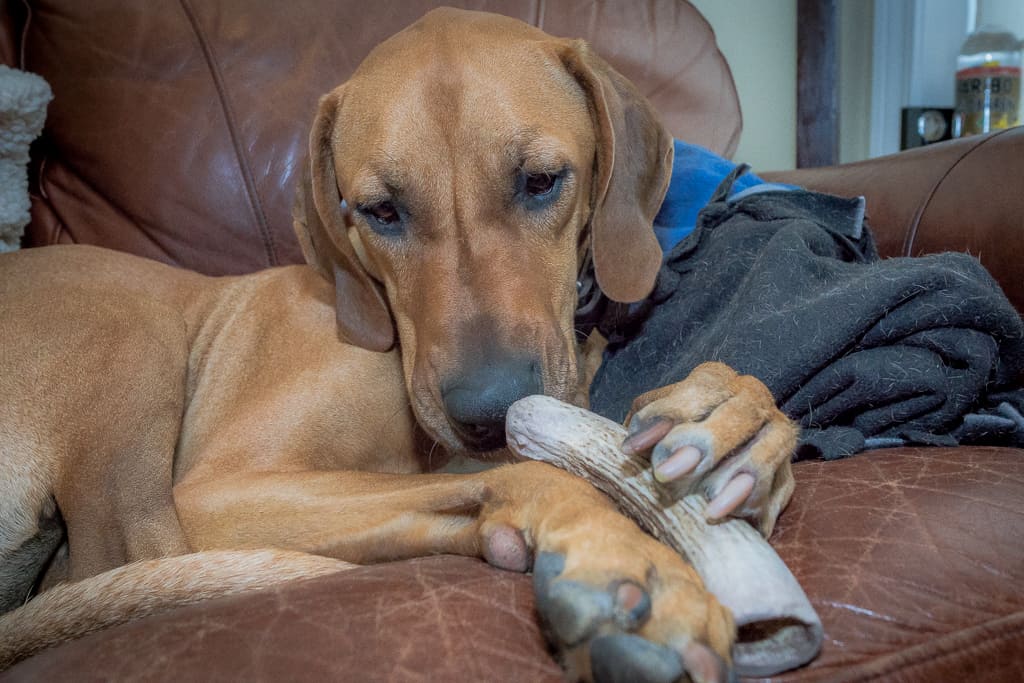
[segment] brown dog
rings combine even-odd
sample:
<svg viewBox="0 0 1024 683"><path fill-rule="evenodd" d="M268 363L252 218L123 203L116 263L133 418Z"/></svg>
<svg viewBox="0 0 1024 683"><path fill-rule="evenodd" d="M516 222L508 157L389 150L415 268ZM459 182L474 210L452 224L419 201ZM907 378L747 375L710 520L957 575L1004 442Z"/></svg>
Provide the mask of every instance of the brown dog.
<svg viewBox="0 0 1024 683"><path fill-rule="evenodd" d="M488 14L438 10L376 48L348 82L322 98L310 138L309 178L296 203L296 228L310 264L216 280L94 247L59 247L28 251L0 259L0 344L0 611L0 666L43 646L168 605L348 566L334 559L366 563L438 553L478 555L503 568L534 571L538 607L552 640L575 676L673 679L687 670L702 681L720 679L735 634L731 619L682 559L644 534L585 482L546 465L522 462L471 475L428 474L452 454L502 453L504 411L517 398L539 392L569 400L587 392L573 332L577 272L590 249L599 284L612 299L632 302L648 294L661 259L651 226L670 177L672 144L650 107L632 86L579 42L554 38L517 21ZM759 381L709 363L682 382L639 398L627 449L651 449L659 478L682 490L706 491L712 516L744 516L768 534L793 490L789 461L796 433ZM39 582L43 594L18 608Z"/></svg>

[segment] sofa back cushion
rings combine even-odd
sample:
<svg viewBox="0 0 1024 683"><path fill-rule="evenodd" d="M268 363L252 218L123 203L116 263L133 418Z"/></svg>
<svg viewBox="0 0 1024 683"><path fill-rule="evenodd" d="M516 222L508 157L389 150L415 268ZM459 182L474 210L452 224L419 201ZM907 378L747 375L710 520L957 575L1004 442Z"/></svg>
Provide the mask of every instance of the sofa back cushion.
<svg viewBox="0 0 1024 683"><path fill-rule="evenodd" d="M116 248L210 274L240 273L303 260L289 219L293 192L318 96L344 81L375 44L412 22L436 4L436 0L288 0L188 0L149 2L130 0L16 0L0 20L3 35L0 56L47 78L55 93L42 143L37 146L37 187L28 239L30 245L77 242ZM731 75L706 22L690 5L676 0L641 2L574 0L449 0L448 4L509 14L557 35L583 37L652 99L672 133L727 155L735 149L741 126L738 101Z"/></svg>

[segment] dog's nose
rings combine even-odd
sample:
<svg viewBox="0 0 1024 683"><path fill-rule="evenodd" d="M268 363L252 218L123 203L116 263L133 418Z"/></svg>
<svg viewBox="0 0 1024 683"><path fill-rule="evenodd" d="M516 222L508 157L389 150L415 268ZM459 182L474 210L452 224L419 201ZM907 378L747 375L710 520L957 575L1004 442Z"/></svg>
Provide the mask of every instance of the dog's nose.
<svg viewBox="0 0 1024 683"><path fill-rule="evenodd" d="M450 379L442 388L442 399L450 421L468 447L480 451L491 450L505 446L505 416L510 405L521 398L543 392L538 362L521 358L513 358L501 361L482 363Z"/></svg>

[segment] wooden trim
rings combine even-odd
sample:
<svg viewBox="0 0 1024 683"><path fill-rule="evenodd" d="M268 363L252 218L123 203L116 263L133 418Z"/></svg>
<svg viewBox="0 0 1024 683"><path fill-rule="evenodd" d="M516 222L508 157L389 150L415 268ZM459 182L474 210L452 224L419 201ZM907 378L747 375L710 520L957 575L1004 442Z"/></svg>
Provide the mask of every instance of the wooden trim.
<svg viewBox="0 0 1024 683"><path fill-rule="evenodd" d="M837 0L797 0L797 168L803 168L833 165L839 162L839 71L838 66L839 38Z"/></svg>

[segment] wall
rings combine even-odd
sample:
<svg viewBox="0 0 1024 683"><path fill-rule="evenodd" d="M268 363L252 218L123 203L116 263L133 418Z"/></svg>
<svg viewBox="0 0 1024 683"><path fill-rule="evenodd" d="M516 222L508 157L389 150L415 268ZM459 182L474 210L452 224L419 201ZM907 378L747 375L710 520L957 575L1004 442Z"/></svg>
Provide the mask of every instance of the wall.
<svg viewBox="0 0 1024 683"><path fill-rule="evenodd" d="M974 0L968 4L976 5L978 25L986 23L1000 24L1014 31L1018 38L1024 39L1024 3L1020 0Z"/></svg>
<svg viewBox="0 0 1024 683"><path fill-rule="evenodd" d="M839 162L844 163L866 159L870 155L873 51L874 0L839 0L840 51L839 56L840 80L839 85Z"/></svg>
<svg viewBox="0 0 1024 683"><path fill-rule="evenodd" d="M952 106L954 99L954 77L957 54L964 39L975 23L996 22L1006 24L1019 35L1024 34L1024 0L877 0L874 4L874 24L870 135L870 157L893 153L899 150L899 130L900 108L906 106Z"/></svg>
<svg viewBox="0 0 1024 683"><path fill-rule="evenodd" d="M720 48L728 61L737 85L744 121L744 130L734 159L751 164L755 171L794 169L796 144L796 0L691 0L713 27Z"/></svg>
<svg viewBox="0 0 1024 683"><path fill-rule="evenodd" d="M840 61L840 162L846 163L899 150L899 108L906 105L951 106L953 97L952 76L957 51L966 31L969 16L976 7L982 19L1004 22L1024 38L1024 0L839 0ZM781 170L795 167L796 130L796 0L690 0L710 22L734 75L744 117L744 130L735 159L749 163L757 170Z"/></svg>

